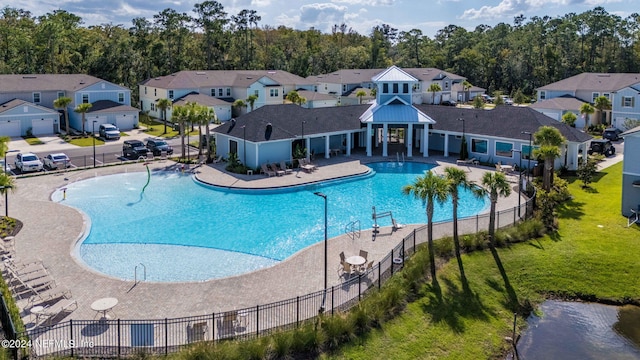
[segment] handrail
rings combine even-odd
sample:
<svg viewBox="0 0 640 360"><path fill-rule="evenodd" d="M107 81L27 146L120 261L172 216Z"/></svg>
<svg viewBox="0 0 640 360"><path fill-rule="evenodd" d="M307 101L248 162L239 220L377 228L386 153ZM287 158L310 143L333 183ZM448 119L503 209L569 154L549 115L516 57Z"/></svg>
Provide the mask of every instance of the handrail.
<svg viewBox="0 0 640 360"><path fill-rule="evenodd" d="M134 271L134 283L136 284L138 283L137 274L137 270L139 265L142 266L143 270L143 280L141 281L146 281L146 267L143 263L139 263L139 264L135 266Z"/></svg>
<svg viewBox="0 0 640 360"><path fill-rule="evenodd" d="M346 225L345 228L345 232L353 241L356 237L360 239L361 231L361 227L360 220L354 220ZM355 230L355 229L357 225L357 234Z"/></svg>

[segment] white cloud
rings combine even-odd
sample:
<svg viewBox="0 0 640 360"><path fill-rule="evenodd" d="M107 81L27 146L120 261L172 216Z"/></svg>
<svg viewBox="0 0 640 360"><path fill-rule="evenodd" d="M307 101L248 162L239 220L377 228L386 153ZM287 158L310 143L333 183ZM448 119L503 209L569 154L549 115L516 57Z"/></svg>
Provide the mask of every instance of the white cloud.
<svg viewBox="0 0 640 360"><path fill-rule="evenodd" d="M314 4L303 5L300 9L300 21L311 26L315 26L312 24L331 23L338 23L342 21L347 10L347 6L340 6L329 3L312 3Z"/></svg>
<svg viewBox="0 0 640 360"><path fill-rule="evenodd" d="M395 4L396 0L330 0L334 3L341 3L349 5L356 5L377 6L392 6Z"/></svg>

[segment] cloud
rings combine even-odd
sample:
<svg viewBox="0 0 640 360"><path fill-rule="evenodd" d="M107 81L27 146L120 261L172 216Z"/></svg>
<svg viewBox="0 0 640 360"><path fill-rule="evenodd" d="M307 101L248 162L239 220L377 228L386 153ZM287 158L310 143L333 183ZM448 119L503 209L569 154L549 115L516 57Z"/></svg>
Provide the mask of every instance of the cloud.
<svg viewBox="0 0 640 360"><path fill-rule="evenodd" d="M537 11L551 8L568 7L580 7L592 8L596 6L601 6L610 3L617 3L622 0L502 0L498 5L492 6L483 6L478 9L474 8L465 10L459 19L478 20L493 20L524 13Z"/></svg>
<svg viewBox="0 0 640 360"><path fill-rule="evenodd" d="M301 22L310 26L314 26L314 24L338 23L343 21L347 8L346 6L340 6L329 3L312 3L314 4L303 5L300 9L300 20Z"/></svg>
<svg viewBox="0 0 640 360"><path fill-rule="evenodd" d="M377 6L392 6L395 4L396 0L331 0L331 2L336 3L338 3L350 5L356 5Z"/></svg>

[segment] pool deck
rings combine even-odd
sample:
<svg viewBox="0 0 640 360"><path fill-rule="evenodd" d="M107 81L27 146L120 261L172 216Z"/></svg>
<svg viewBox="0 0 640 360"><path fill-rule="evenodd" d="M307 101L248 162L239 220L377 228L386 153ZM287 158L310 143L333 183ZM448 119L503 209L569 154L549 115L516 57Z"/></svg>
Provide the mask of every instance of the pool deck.
<svg viewBox="0 0 640 360"><path fill-rule="evenodd" d="M116 316L123 319L156 319L208 314L274 302L321 290L323 286L323 246L321 242L302 250L273 267L238 276L201 282L179 283L159 283L124 281L101 275L80 264L72 255L72 250L88 228L82 215L75 209L50 201L51 192L70 183L102 175L146 170L140 163L16 179L17 189L9 195L9 215L22 221L24 226L16 237L16 257L18 261L42 260L57 284L70 289L79 308L63 319L93 319L97 313L89 306L98 298L115 297L120 301L114 309ZM353 155L313 161L320 168L313 173L297 172L277 177L269 177L260 174L248 175L231 175L224 171L224 163L200 166L191 170L200 181L225 187L264 188L306 184L363 173L369 169L361 163L379 161L394 161L388 158ZM330 286L342 282L336 271L339 265L339 253L344 251L347 256L357 254L360 249L368 251L370 260L379 260L383 257L418 225L410 225L393 232L391 227L383 227L374 242L370 229L362 231L361 237L353 240L346 234L328 240L328 280ZM416 157L412 161L427 162L441 166L450 165L456 166L454 157L433 156L428 158ZM483 172L496 170L480 166L461 166L468 174L470 180L479 182ZM149 166L154 170L181 171L172 161L155 161ZM498 210L518 206L517 191L507 198L499 198ZM450 223L434 227L434 235L438 237L451 231ZM517 187L517 178L511 176L512 185ZM461 228L461 234L476 230ZM442 168L438 166L435 171L442 174ZM25 323L29 322L29 315L25 314ZM25 306L25 301L20 301L18 306ZM371 226L365 222L362 227Z"/></svg>

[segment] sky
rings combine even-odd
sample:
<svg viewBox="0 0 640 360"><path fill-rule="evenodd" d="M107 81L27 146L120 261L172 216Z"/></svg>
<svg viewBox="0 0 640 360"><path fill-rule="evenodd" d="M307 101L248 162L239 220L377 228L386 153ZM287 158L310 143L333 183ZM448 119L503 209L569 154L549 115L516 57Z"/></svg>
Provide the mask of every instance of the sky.
<svg viewBox="0 0 640 360"><path fill-rule="evenodd" d="M237 14L243 9L256 10L261 19L259 26L269 25L275 27L282 25L299 30L306 30L312 27L325 33L330 33L332 25L345 23L351 29L363 35L369 35L375 25L388 24L402 32L417 29L431 38L440 30L449 25L457 25L471 31L480 24L493 26L499 23L513 24L514 17L522 14L528 19L534 16L544 16L559 17L571 12L580 13L591 10L597 6L602 6L608 13L626 17L634 12L640 12L639 0L489 0L485 1L471 0L253 0L219 0L228 16ZM0 0L0 8L9 7L30 11L33 16L40 16L61 9L81 17L85 26L105 24L122 25L126 28L131 27L133 18L144 17L153 23L153 16L168 8L194 16L193 5L205 1L157 0L43 0Z"/></svg>

